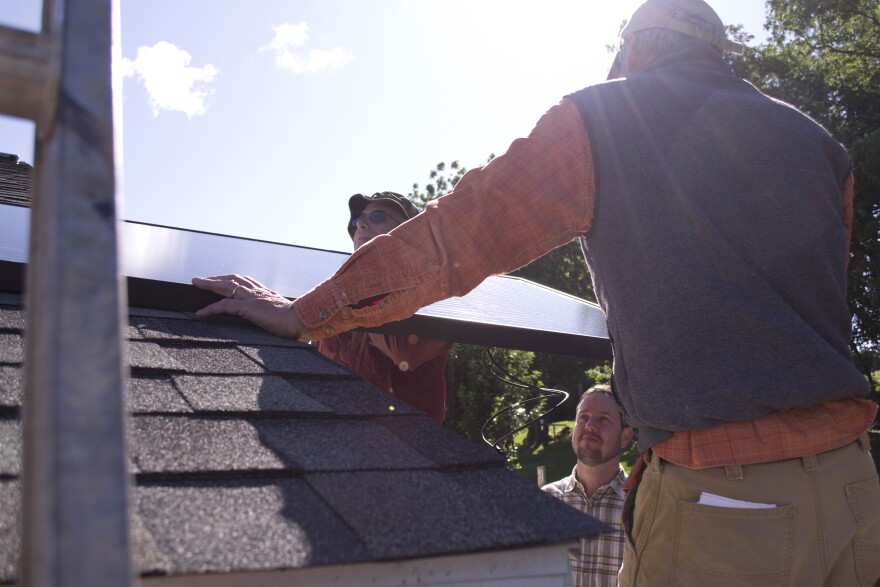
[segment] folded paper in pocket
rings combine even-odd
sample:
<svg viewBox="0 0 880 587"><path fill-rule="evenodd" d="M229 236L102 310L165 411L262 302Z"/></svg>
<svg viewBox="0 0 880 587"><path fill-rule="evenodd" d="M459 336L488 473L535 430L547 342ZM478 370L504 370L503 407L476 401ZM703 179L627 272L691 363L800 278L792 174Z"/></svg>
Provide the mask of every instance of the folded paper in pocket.
<svg viewBox="0 0 880 587"><path fill-rule="evenodd" d="M733 499L705 492L702 492L699 501L696 503L718 507L740 509L771 509L777 507L775 504L768 504L751 502Z"/></svg>

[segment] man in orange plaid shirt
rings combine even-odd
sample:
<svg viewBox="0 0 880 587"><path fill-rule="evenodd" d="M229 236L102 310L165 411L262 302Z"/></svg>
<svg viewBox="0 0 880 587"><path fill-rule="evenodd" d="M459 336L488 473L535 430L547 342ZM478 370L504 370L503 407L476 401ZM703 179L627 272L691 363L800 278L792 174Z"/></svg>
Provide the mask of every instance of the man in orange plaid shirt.
<svg viewBox="0 0 880 587"><path fill-rule="evenodd" d="M201 311L199 315L236 314L280 335L318 340L340 331L398 320L439 299L466 294L489 275L511 271L550 250L580 236L614 347L613 390L638 434L643 458L633 472L623 516L626 542L620 585L873 585L880 577L880 486L866 433L877 415L877 405L865 399L869 384L853 363L849 349L851 325L846 299L846 275L853 195L852 164L845 150L827 131L793 107L770 98L734 75L722 55L733 47L717 14L703 0L648 0L637 9L622 32L615 73L622 77L572 93L544 115L527 138L515 140L505 154L463 176L451 194L433 201L422 214L358 250L333 277L292 303L265 288L250 287ZM193 280L196 285L227 297L237 290L237 276ZM379 306L359 307L365 299L381 299Z"/></svg>

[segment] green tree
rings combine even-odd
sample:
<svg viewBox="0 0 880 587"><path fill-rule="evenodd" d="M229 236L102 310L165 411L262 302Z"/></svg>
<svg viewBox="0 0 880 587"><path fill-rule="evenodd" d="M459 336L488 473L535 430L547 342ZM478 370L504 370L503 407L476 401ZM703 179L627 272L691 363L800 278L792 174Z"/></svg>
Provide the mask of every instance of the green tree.
<svg viewBox="0 0 880 587"><path fill-rule="evenodd" d="M880 346L880 2L876 0L768 0L766 28L771 33L768 42L758 47L747 47L743 57L730 61L737 73L771 95L793 104L821 123L847 147L853 160L855 183L854 214L848 272L848 300L853 318L853 351L860 369L867 374L878 369ZM733 32L743 36L740 29Z"/></svg>
<svg viewBox="0 0 880 587"><path fill-rule="evenodd" d="M509 385L496 378L485 362L485 347L472 345L456 344L450 353L447 371L447 381L448 397L446 426L473 440L482 441L484 435L487 440L497 444L508 456L515 463L515 454L513 436L502 437L526 423L530 417L538 415L543 404L526 401L539 394L534 391ZM543 385L541 374L532 368L535 353L505 349L491 349L492 356L502 369L524 383L538 387ZM498 412L522 402L527 402L521 409L505 410L487 425L487 421Z"/></svg>

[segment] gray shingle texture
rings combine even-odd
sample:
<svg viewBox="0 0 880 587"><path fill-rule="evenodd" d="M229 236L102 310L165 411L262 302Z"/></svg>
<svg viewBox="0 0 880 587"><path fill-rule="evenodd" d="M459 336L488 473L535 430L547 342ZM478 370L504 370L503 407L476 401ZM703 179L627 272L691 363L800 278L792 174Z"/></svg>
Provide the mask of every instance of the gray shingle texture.
<svg viewBox="0 0 880 587"><path fill-rule="evenodd" d="M23 362L24 354L23 341L21 335L14 333L6 333L0 332L0 364L20 364Z"/></svg>
<svg viewBox="0 0 880 587"><path fill-rule="evenodd" d="M0 503L4 507L0 507L0 582L10 582L16 578L18 574L20 546L21 542L21 505L20 484L18 480L0 480Z"/></svg>
<svg viewBox="0 0 880 587"><path fill-rule="evenodd" d="M131 308L125 355L132 372L125 389L129 418L128 456L133 477L131 525L136 569L142 575L242 572L416 558L564 542L598 533L599 523L568 508L505 468L503 460L490 448L471 443L430 421L424 414L364 382L359 376L327 360L305 344L271 336L238 320L201 320L188 313ZM16 581L19 558L23 330L26 326L18 295L0 296L0 584Z"/></svg>
<svg viewBox="0 0 880 587"><path fill-rule="evenodd" d="M130 377L126 383L126 400L129 411L133 413L142 413L189 412L193 411L184 398L177 390L170 376L165 375L154 377Z"/></svg>
<svg viewBox="0 0 880 587"><path fill-rule="evenodd" d="M20 406L22 401L22 372L20 368L9 365L0 365L0 407L7 407L12 408Z"/></svg>
<svg viewBox="0 0 880 587"><path fill-rule="evenodd" d="M273 347L243 347L242 351L269 371L275 373L303 376L353 376L352 372L330 361L312 349L292 349Z"/></svg>
<svg viewBox="0 0 880 587"><path fill-rule="evenodd" d="M21 331L25 330L25 316L24 312L16 309L8 309L0 307L0 328Z"/></svg>
<svg viewBox="0 0 880 587"><path fill-rule="evenodd" d="M208 412L269 412L332 413L330 409L301 392L293 385L280 377L269 375L260 377L252 376L196 376L183 375L172 378L185 398L193 405L196 410Z"/></svg>
<svg viewBox="0 0 880 587"><path fill-rule="evenodd" d="M8 419L0 419L0 476L16 476L21 474L21 427L19 421Z"/></svg>

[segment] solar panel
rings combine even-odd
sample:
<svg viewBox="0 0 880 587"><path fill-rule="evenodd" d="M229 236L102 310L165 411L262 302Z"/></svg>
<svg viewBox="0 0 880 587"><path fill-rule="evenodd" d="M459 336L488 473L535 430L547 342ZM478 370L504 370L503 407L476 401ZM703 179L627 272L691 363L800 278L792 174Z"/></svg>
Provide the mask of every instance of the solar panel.
<svg viewBox="0 0 880 587"><path fill-rule="evenodd" d="M128 221L121 224L122 272L128 279L129 304L135 306L192 312L218 299L216 295L195 288L189 283L192 277L235 273L252 277L289 298L298 297L329 276L348 258L348 253L215 234ZM611 357L604 314L597 305L523 279L506 276L493 276L465 296L441 301L423 308L412 318L370 330L394 334L416 334L424 338L602 359ZM27 234L30 218L30 208L0 204L0 289L20 290L22 268L27 258Z"/></svg>

